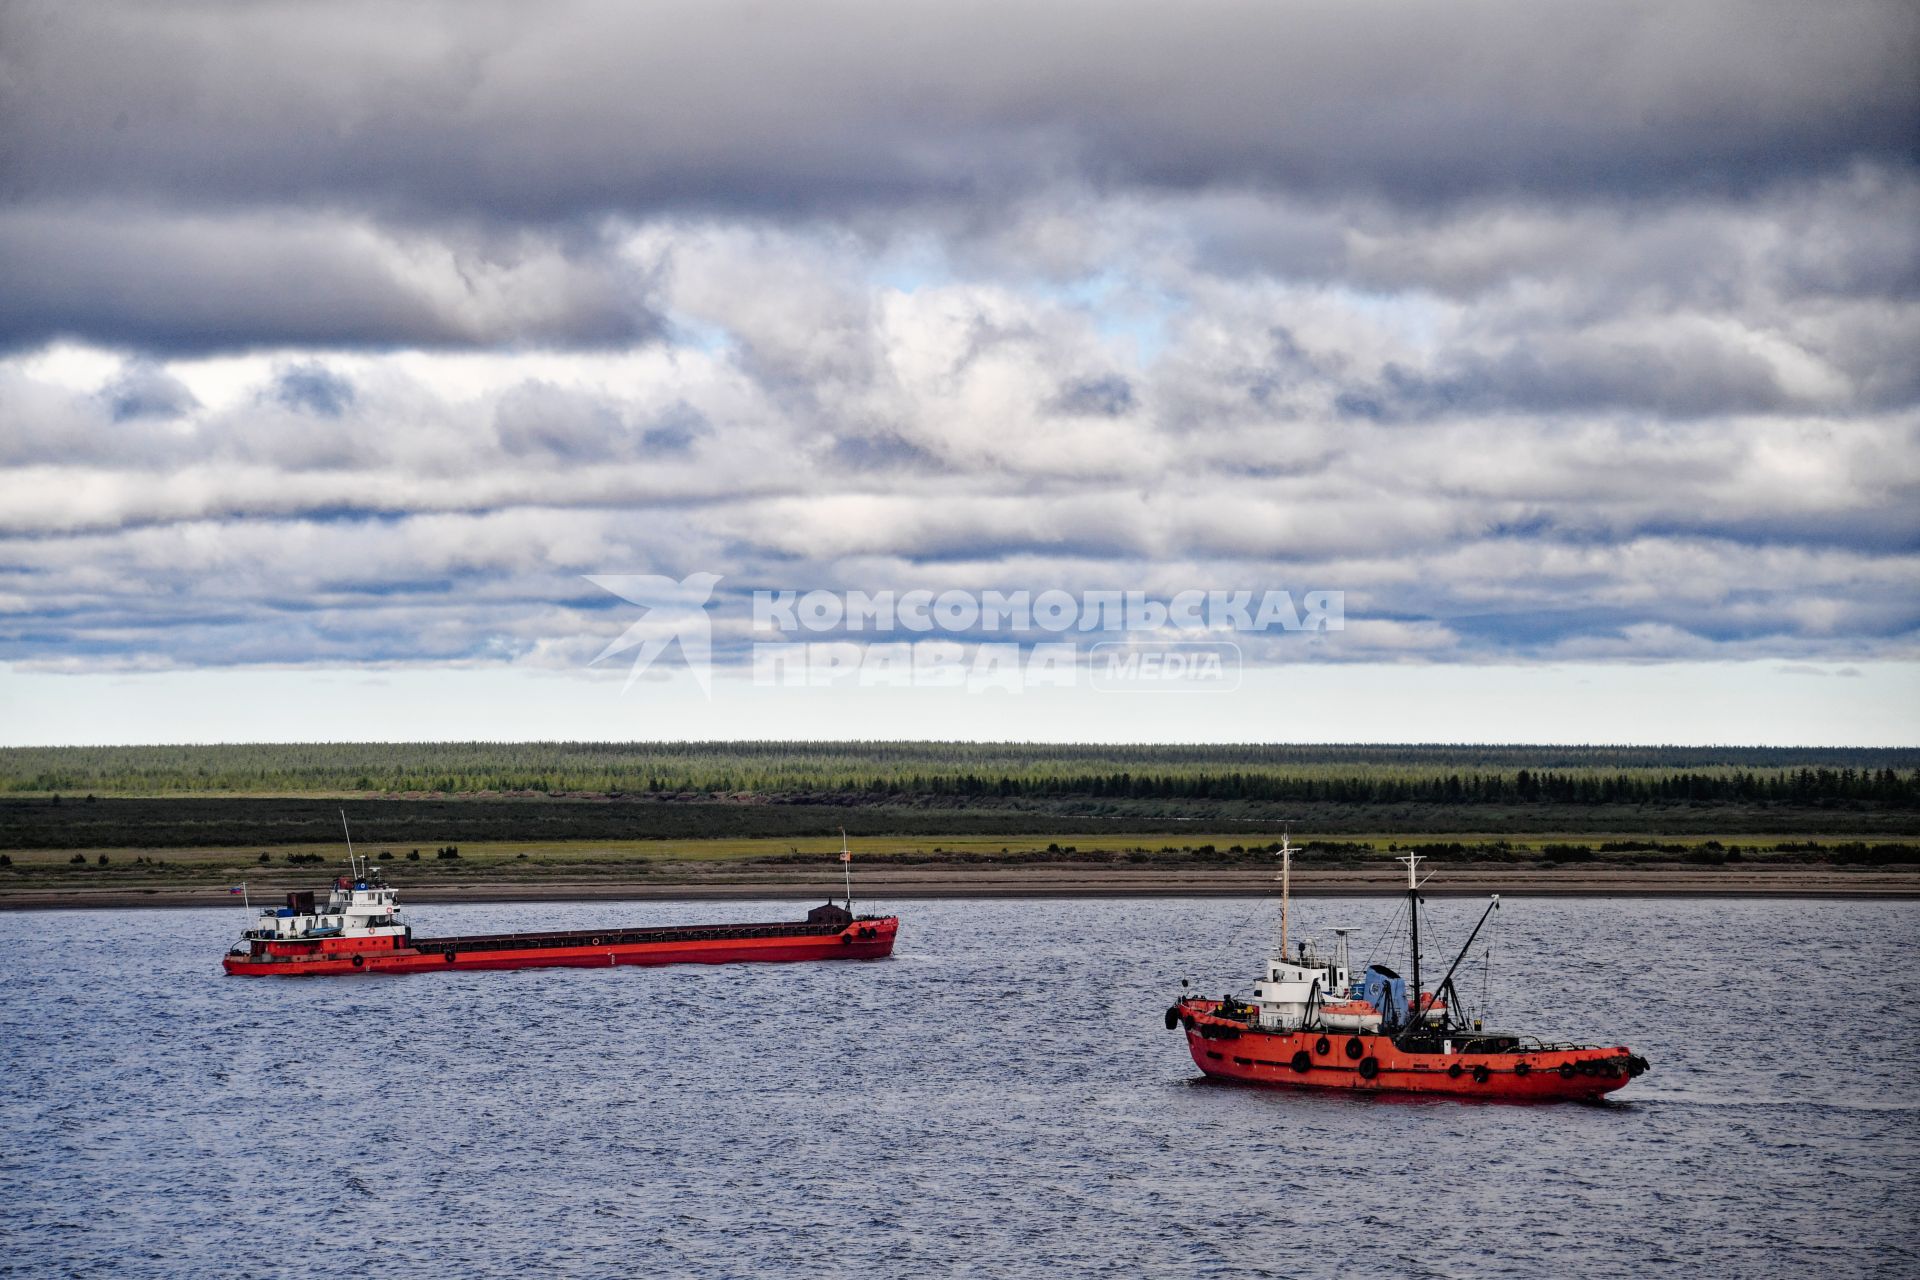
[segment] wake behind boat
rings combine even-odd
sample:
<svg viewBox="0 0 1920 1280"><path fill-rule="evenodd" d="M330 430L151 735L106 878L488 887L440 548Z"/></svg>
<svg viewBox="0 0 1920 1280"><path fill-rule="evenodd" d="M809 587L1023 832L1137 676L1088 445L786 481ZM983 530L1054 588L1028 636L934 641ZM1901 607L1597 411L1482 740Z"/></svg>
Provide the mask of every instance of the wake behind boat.
<svg viewBox="0 0 1920 1280"><path fill-rule="evenodd" d="M1547 1043L1511 1032L1488 1030L1462 1016L1454 976L1500 900L1496 894L1434 992L1423 991L1420 964L1418 855L1400 859L1408 864L1408 906L1411 937L1412 985L1391 968L1374 963L1357 976L1350 970L1346 931L1337 929L1333 955L1321 956L1311 939L1288 951L1291 841L1282 841L1281 920L1275 950L1249 1002L1183 996L1165 1013L1167 1029L1184 1028L1193 1061L1209 1077L1262 1085L1407 1093L1434 1093L1490 1099L1593 1099L1622 1087L1649 1067L1626 1047Z"/></svg>
<svg viewBox="0 0 1920 1280"><path fill-rule="evenodd" d="M264 909L222 961L228 975L277 976L701 963L874 959L890 956L898 930L898 917L854 914L851 892L850 855L842 841L848 891L844 905L831 901L808 912L804 921L580 930L416 938L381 868L353 856L349 837L350 875L338 877L322 903L313 891L289 893L284 907Z"/></svg>

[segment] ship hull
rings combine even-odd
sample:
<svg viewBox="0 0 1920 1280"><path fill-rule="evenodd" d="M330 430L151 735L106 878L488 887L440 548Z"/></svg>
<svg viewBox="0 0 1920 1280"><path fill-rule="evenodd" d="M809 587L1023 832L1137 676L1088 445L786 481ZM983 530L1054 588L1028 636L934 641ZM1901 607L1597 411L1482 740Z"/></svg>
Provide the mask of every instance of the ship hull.
<svg viewBox="0 0 1920 1280"><path fill-rule="evenodd" d="M1415 1052L1396 1047L1392 1037L1364 1032L1270 1031L1211 1016L1211 1002L1187 1000L1170 1011L1186 1035L1194 1062L1208 1077L1264 1087L1394 1094L1420 1094L1507 1101L1593 1100L1624 1086L1646 1066L1624 1046L1532 1049L1515 1053Z"/></svg>
<svg viewBox="0 0 1920 1280"><path fill-rule="evenodd" d="M605 967L881 959L891 954L899 925L895 917L861 918L839 929L808 925L721 925L671 929L480 936L409 940L394 938L334 939L311 942L255 944L247 953L229 953L222 962L227 974L237 976L312 976L573 967Z"/></svg>

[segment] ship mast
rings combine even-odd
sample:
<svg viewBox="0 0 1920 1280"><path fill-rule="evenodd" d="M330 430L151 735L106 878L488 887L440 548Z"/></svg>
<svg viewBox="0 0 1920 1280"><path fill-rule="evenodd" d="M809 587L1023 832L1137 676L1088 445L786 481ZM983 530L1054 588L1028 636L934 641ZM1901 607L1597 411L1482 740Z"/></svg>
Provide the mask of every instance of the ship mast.
<svg viewBox="0 0 1920 1280"><path fill-rule="evenodd" d="M1281 859L1281 870L1279 878L1281 885L1281 906L1278 941L1278 959L1285 961L1288 955L1290 915L1290 866L1291 856L1294 851L1290 843L1290 834L1283 829L1283 839L1279 855Z"/></svg>
<svg viewBox="0 0 1920 1280"><path fill-rule="evenodd" d="M1421 994L1418 884L1417 865L1424 858L1420 855L1410 854L1396 859L1408 865L1408 892L1412 961L1412 989L1411 996L1412 1012L1410 1024L1424 1017Z"/></svg>
<svg viewBox="0 0 1920 1280"><path fill-rule="evenodd" d="M847 913L852 914L852 906L850 872L851 854L848 846L845 828L842 826L843 847L839 857L843 865L843 872L845 877L846 907Z"/></svg>

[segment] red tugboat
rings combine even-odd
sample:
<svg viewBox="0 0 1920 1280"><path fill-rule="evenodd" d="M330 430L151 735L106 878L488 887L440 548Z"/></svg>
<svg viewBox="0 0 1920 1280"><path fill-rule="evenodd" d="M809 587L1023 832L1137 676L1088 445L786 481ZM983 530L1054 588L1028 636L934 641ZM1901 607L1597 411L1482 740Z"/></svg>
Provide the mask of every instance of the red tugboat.
<svg viewBox="0 0 1920 1280"><path fill-rule="evenodd" d="M1412 963L1411 988L1395 971L1376 963L1357 976L1350 972L1346 931L1337 929L1334 955L1323 958L1309 939L1289 953L1287 933L1292 845L1283 839L1281 920L1276 949L1249 1002L1183 996L1165 1013L1167 1029L1183 1028L1195 1063L1208 1077L1269 1086L1448 1095L1497 1100L1594 1099L1619 1088L1648 1069L1648 1063L1624 1046L1549 1044L1511 1032L1487 1030L1458 1016L1454 974L1500 901L1496 894L1434 992L1424 991L1420 977L1418 856L1406 856Z"/></svg>
<svg viewBox="0 0 1920 1280"><path fill-rule="evenodd" d="M339 877L321 904L313 891L289 893L285 907L264 909L222 963L229 975L280 976L700 963L874 959L890 956L898 929L897 917L853 914L849 871L845 906L831 901L808 912L805 921L457 936L416 939L379 867L353 856L349 840L350 875ZM843 866L852 858L843 846Z"/></svg>

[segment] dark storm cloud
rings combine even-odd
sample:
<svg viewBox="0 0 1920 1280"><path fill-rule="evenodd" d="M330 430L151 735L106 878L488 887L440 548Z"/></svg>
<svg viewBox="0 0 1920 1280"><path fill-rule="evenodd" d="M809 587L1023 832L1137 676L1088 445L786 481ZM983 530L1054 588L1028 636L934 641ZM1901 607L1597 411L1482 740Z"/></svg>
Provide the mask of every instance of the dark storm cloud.
<svg viewBox="0 0 1920 1280"><path fill-rule="evenodd" d="M0 212L0 351L71 337L166 354L279 346L444 348L513 343L572 346L622 345L658 335L662 326L645 302L646 280L603 253L569 250L537 234L483 237L456 229L431 236L394 236L366 223L313 213L190 215L95 207L83 210L15 209Z"/></svg>
<svg viewBox="0 0 1920 1280"><path fill-rule="evenodd" d="M1479 301L1521 283L1558 290L1568 315L1601 315L1636 305L1668 308L1742 306L1768 296L1820 299L1842 297L1908 301L1920 292L1920 166L1854 166L1823 177L1779 181L1759 193L1681 191L1642 200L1624 200L1602 190L1580 201L1500 195L1447 207L1398 207L1377 199L1313 200L1230 191L1159 200L1163 219L1176 217L1199 265L1224 276L1265 274L1306 281L1341 282L1379 293L1419 289L1448 299Z"/></svg>
<svg viewBox="0 0 1920 1280"><path fill-rule="evenodd" d="M1783 410L1792 404L1765 359L1700 341L1677 348L1646 342L1575 340L1526 344L1493 357L1467 357L1435 375L1389 363L1377 385L1341 392L1337 402L1343 412L1377 421L1407 420L1451 414L1556 413L1625 410L1677 419Z"/></svg>
<svg viewBox="0 0 1920 1280"><path fill-rule="evenodd" d="M1460 289L1506 280L1537 258L1580 262L1619 228L1536 229L1469 226L1439 254L1355 249L1356 208L1414 220L1451 210L1715 201L1795 208L1783 195L1844 174L1911 174L1920 130L1920 9L1908 4L1688 4L1004 3L913 9L855 3L771 7L734 0L659 5L23 3L0 9L0 351L71 338L165 354L269 348L618 347L667 332L609 229L672 216L838 224L881 242L919 225L958 240L998 234L1011 202L1079 191L1101 199L1252 195L1243 212L1194 217L1194 240L1221 260L1371 287ZM1882 291L1920 280L1914 237L1878 232L1805 241L1785 266L1793 291ZM1711 280L1725 222L1707 218L1669 241L1690 280ZM1830 226L1830 198L1811 207Z"/></svg>
<svg viewBox="0 0 1920 1280"><path fill-rule="evenodd" d="M648 5L13 4L3 20L6 197L16 201L149 200L190 206L327 202L369 209L543 219L599 210L834 208L967 193L996 195L1065 177L1111 186L1186 188L1247 184L1299 191L1370 191L1413 202L1503 191L1577 195L1754 187L1862 159L1911 164L1920 112L1920 12L1908 3L1772 4L984 3L911 9L860 3L785 6L704 1Z"/></svg>

